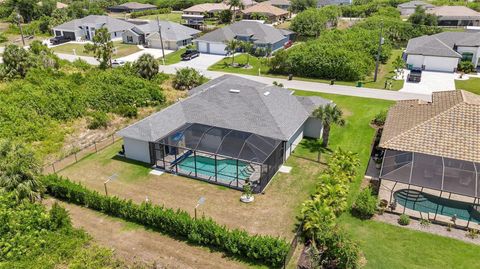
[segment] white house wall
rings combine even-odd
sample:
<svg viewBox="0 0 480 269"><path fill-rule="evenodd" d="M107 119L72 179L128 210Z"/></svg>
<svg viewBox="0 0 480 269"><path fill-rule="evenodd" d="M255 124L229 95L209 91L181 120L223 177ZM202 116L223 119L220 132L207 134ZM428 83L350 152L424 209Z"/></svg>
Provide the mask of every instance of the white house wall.
<svg viewBox="0 0 480 269"><path fill-rule="evenodd" d="M125 137L123 140L123 142L125 150L125 157L129 159L135 160L146 163L150 163L150 154L149 143L147 142L134 139Z"/></svg>
<svg viewBox="0 0 480 269"><path fill-rule="evenodd" d="M411 54L407 56L407 65L410 65L415 68L420 68L427 71L434 71L453 72L457 67L459 60L458 58L429 56L417 55Z"/></svg>
<svg viewBox="0 0 480 269"><path fill-rule="evenodd" d="M478 66L480 64L479 60L480 56L480 47L460 47L460 45L457 49L458 53L462 54L463 53L468 52L473 53L473 56L472 61L474 65L474 66Z"/></svg>
<svg viewBox="0 0 480 269"><path fill-rule="evenodd" d="M303 124L287 142L286 146L285 159L289 159L288 158L294 150L300 143L304 136L304 128L305 124Z"/></svg>
<svg viewBox="0 0 480 269"><path fill-rule="evenodd" d="M315 138L317 139L321 137L322 133L323 130L321 121L317 119L310 117L309 117L306 122L304 126L304 136L306 137Z"/></svg>

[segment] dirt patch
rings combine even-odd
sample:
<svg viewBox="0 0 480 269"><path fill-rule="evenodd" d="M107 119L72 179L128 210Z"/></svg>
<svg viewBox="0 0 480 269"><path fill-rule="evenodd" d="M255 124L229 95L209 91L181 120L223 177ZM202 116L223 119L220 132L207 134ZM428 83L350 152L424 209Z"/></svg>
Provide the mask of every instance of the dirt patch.
<svg viewBox="0 0 480 269"><path fill-rule="evenodd" d="M129 264L142 264L149 266L156 264L157 268L246 268L246 265L226 257L221 252L212 252L206 248L191 246L184 242L173 239L156 232L147 230L140 226L107 216L98 212L71 204L61 203L69 212L74 226L83 229L92 236L97 243L105 247L113 248L117 257Z"/></svg>

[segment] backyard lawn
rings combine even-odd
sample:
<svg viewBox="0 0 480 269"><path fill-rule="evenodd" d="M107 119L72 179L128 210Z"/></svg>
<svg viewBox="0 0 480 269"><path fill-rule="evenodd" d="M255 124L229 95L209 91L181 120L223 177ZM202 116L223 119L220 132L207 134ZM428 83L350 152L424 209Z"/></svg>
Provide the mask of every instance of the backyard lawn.
<svg viewBox="0 0 480 269"><path fill-rule="evenodd" d="M89 56L93 57L93 53L86 53L84 50L84 44L72 43L67 43L62 45L51 48L54 52L68 54L74 54L72 49L76 49L75 50L76 55L81 56ZM120 41L115 41L114 45L117 51L114 54L113 58L118 58L126 56L134 53L140 51L140 50L136 45L126 44L125 44Z"/></svg>
<svg viewBox="0 0 480 269"><path fill-rule="evenodd" d="M269 70L268 66L264 63L261 62L260 58L250 56L249 64L253 67L251 68L243 68L243 65L247 63L247 57L244 53L235 57L235 62L241 65L238 67L233 67L230 65L232 61L232 57L227 57L211 66L210 66L209 70L250 75L258 75L258 70L260 67L261 74L272 77L286 78L286 76L271 74L267 74ZM379 89L384 89L386 79L392 80L392 90L398 90L402 88L404 81L402 80L394 80L390 79L394 76L394 71L393 62L397 57L402 55L402 50L393 50L391 56L386 64L380 66L377 82L373 82L373 74L365 79L363 82L363 87ZM330 83L329 80L322 79L295 77L293 79L325 83ZM356 86L357 82L336 81L335 83L341 85Z"/></svg>
<svg viewBox="0 0 480 269"><path fill-rule="evenodd" d="M460 90L460 89L464 90L469 91L476 94L480 94L480 78L470 78L467 80L455 80L455 82L456 88Z"/></svg>
<svg viewBox="0 0 480 269"><path fill-rule="evenodd" d="M183 21L181 17L182 17L182 13L169 13L165 14L162 14L148 15L137 18L139 19L156 20L157 18L157 16L159 20L163 20L170 21L178 23L182 23Z"/></svg>

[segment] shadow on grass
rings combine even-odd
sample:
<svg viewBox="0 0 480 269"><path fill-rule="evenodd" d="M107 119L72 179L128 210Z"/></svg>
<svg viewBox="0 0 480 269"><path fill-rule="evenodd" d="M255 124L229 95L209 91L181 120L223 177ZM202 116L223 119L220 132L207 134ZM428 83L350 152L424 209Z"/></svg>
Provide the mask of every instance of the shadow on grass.
<svg viewBox="0 0 480 269"><path fill-rule="evenodd" d="M128 159L128 158L117 155L116 155L111 158L113 160L119 161L130 164L140 166L147 168L152 169L152 166L153 165L142 162L134 160Z"/></svg>
<svg viewBox="0 0 480 269"><path fill-rule="evenodd" d="M313 153L318 154L320 151L320 155L322 155L326 153L333 153L331 152L333 151L328 148L323 147L320 140L312 138L304 138L300 144L303 148L307 149L310 153ZM309 161L318 162L316 163L325 164L327 163L323 162L322 162L317 159L310 158L302 156L299 154L292 153L292 156Z"/></svg>

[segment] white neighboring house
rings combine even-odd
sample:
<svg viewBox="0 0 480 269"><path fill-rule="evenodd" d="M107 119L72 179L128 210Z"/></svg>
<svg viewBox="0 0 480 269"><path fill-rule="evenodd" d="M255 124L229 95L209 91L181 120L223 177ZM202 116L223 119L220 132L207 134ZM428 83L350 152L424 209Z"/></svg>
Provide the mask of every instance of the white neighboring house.
<svg viewBox="0 0 480 269"><path fill-rule="evenodd" d="M422 70L448 72L455 72L461 60L471 61L476 68L480 69L480 32L476 31L470 32L445 32L428 36L422 36L409 40L405 53L406 57L406 62L409 68L421 68Z"/></svg>
<svg viewBox="0 0 480 269"><path fill-rule="evenodd" d="M92 40L96 30L104 27L108 29L112 40L121 39L124 31L132 28L134 25L126 21L114 18L108 16L94 15L90 15L80 19L75 19L57 26L53 28L54 36L64 36L76 41L85 40Z"/></svg>

